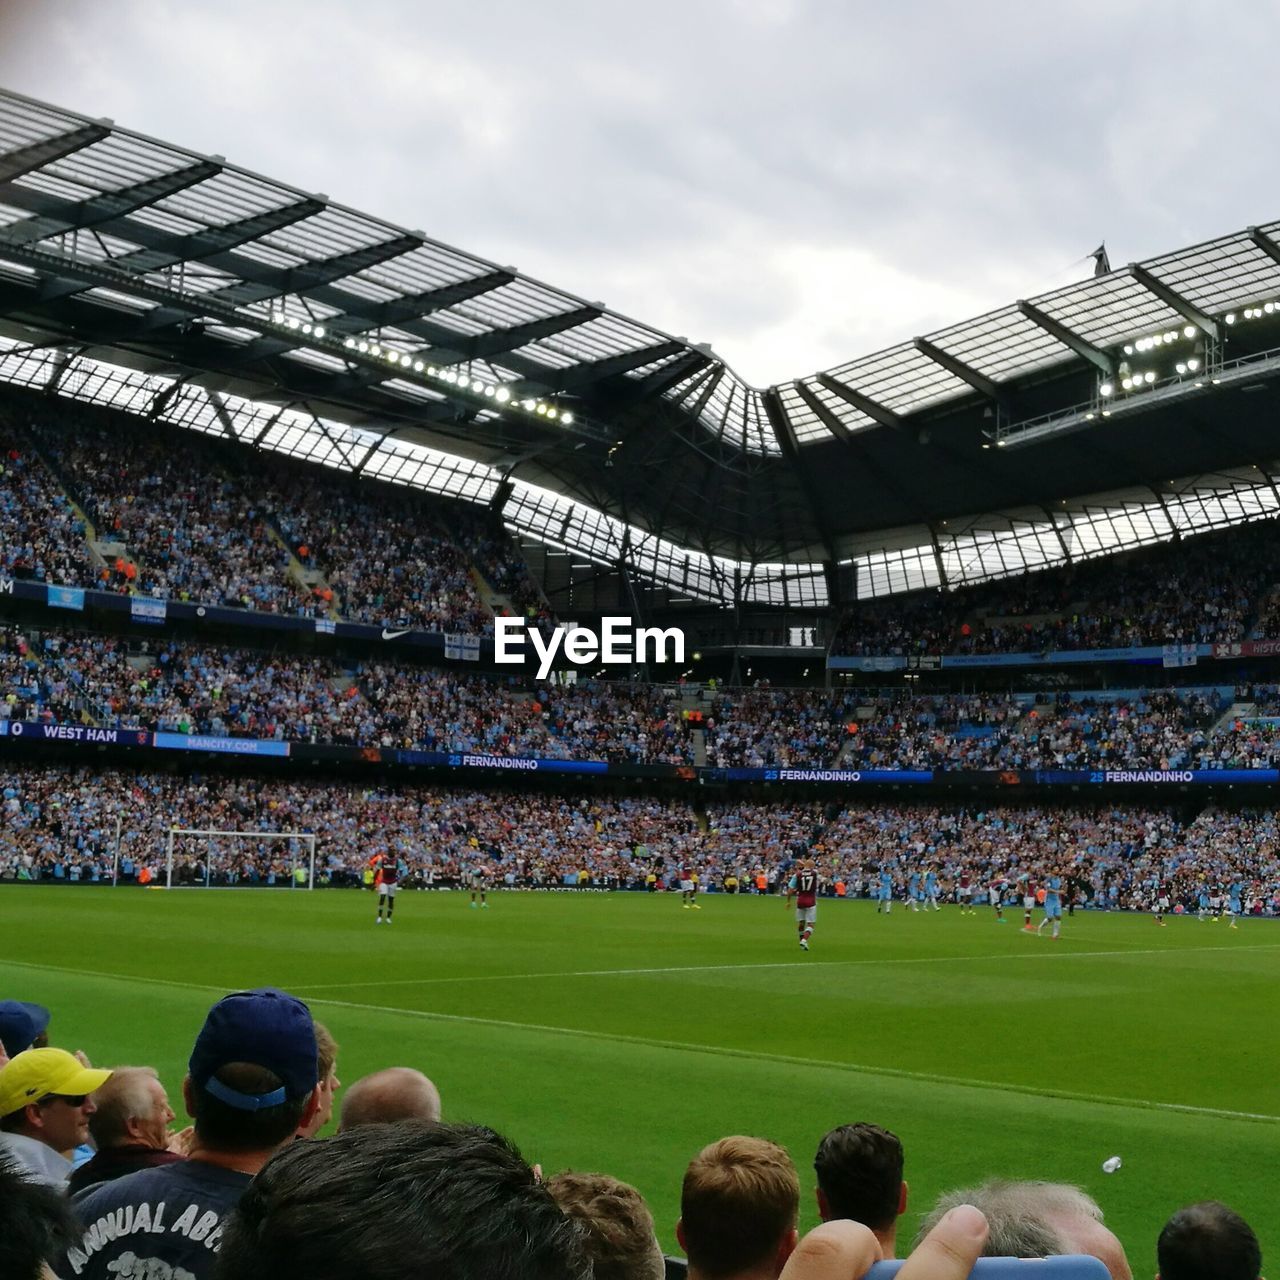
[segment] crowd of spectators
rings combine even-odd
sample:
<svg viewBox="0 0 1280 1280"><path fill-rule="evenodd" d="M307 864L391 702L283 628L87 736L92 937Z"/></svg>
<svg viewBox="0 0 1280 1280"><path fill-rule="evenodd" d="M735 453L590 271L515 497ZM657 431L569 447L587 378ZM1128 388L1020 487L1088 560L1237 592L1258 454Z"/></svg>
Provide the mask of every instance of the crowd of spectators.
<svg viewBox="0 0 1280 1280"><path fill-rule="evenodd" d="M92 577L83 523L55 481L14 428L4 406L0 402L0 570L7 576L59 585L84 583Z"/></svg>
<svg viewBox="0 0 1280 1280"><path fill-rule="evenodd" d="M0 626L0 717L314 743L682 766L697 763L695 733L704 730L706 763L713 767L843 767L878 770L1129 769L1254 769L1280 766L1280 694L1271 684L1241 687L1233 702L1253 710L1227 716L1231 690L1175 688L1130 694L882 694L845 690L727 689L703 694L701 721L687 718L678 687L589 680L565 686L384 661L343 663L330 657Z"/></svg>
<svg viewBox="0 0 1280 1280"><path fill-rule="evenodd" d="M550 614L516 547L482 515L460 503L442 503L374 481L361 482L281 459L254 457L252 475L241 475L245 453L185 432L177 448L174 437L134 418L87 406L12 403L0 409L0 450L5 456L0 488L0 565L13 575L277 613L332 615L369 623L475 635L492 632L492 615L481 598L475 570L524 617L549 620ZM91 521L98 541L122 548L97 565L84 541L87 530L60 485L64 484ZM45 454L52 471L35 455L33 443Z"/></svg>
<svg viewBox="0 0 1280 1280"><path fill-rule="evenodd" d="M838 627L832 652L850 655L889 655L1004 653L1203 643L1233 643L1267 632L1272 589L1280 580L1280 524L1268 521L1180 542L949 592L932 591L853 606Z"/></svg>
<svg viewBox="0 0 1280 1280"><path fill-rule="evenodd" d="M980 886L1056 868L1078 881L1083 901L1104 908L1145 908L1163 883L1184 907L1193 907L1203 882L1244 882L1263 912L1280 911L1280 817L1274 809L1206 809L1196 815L1142 806L1044 806L860 803L824 808L821 802L716 801L703 805L651 797L589 797L423 785L258 779L213 774L199 778L117 769L12 767L0 775L0 793L8 839L0 860L0 879L81 882L164 880L168 874L169 829L315 834L317 884L360 885L373 858L393 858L410 884L430 889L459 886L478 865L498 887L659 889L673 886L692 867L704 884L734 890L775 889L797 857L812 852L829 891L842 884L845 897L870 896L885 869L904 887L912 874L931 867L950 892L964 875ZM287 884L294 869L309 862L307 842L177 836L174 845L174 875L183 883L204 882L208 863L217 883Z"/></svg>

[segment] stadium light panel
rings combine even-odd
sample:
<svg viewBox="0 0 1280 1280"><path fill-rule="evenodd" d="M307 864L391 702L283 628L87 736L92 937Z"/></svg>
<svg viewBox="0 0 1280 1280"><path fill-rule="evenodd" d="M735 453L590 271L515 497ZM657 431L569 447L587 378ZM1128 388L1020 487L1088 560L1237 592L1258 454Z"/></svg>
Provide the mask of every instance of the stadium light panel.
<svg viewBox="0 0 1280 1280"><path fill-rule="evenodd" d="M567 425L571 425L574 420L574 415L570 412L564 412L561 416L562 422Z"/></svg>
<svg viewBox="0 0 1280 1280"><path fill-rule="evenodd" d="M1226 324L1231 325L1235 324L1236 317L1234 313L1227 313L1224 318Z"/></svg>
<svg viewBox="0 0 1280 1280"><path fill-rule="evenodd" d="M313 329L313 335L318 338L324 338L326 331L324 325L316 325Z"/></svg>
<svg viewBox="0 0 1280 1280"><path fill-rule="evenodd" d="M1196 337L1198 332L1197 328L1193 325L1187 325L1183 331L1183 335L1188 339L1192 339Z"/></svg>
<svg viewBox="0 0 1280 1280"><path fill-rule="evenodd" d="M1156 379L1156 375L1154 371L1148 370L1144 375L1144 381L1149 385L1154 383Z"/></svg>
<svg viewBox="0 0 1280 1280"><path fill-rule="evenodd" d="M1187 366L1189 370L1194 371L1198 370L1200 366L1200 362L1198 358L1193 357L1187 361Z"/></svg>
<svg viewBox="0 0 1280 1280"><path fill-rule="evenodd" d="M1176 371L1179 375L1183 375L1188 371L1188 366L1186 362L1180 361L1175 364Z"/></svg>
<svg viewBox="0 0 1280 1280"><path fill-rule="evenodd" d="M356 346L356 340L348 335L344 342L344 347L347 349L354 349Z"/></svg>
<svg viewBox="0 0 1280 1280"><path fill-rule="evenodd" d="M505 387L499 387L495 392L495 398L501 403L506 403L510 398L510 393Z"/></svg>
<svg viewBox="0 0 1280 1280"><path fill-rule="evenodd" d="M471 383L471 390L478 394L483 392L484 384L478 380L476 380Z"/></svg>
<svg viewBox="0 0 1280 1280"><path fill-rule="evenodd" d="M413 367L415 373L422 373L424 368L423 362L419 360L414 362Z"/></svg>
<svg viewBox="0 0 1280 1280"><path fill-rule="evenodd" d="M1110 397L1114 392L1114 386L1110 381L1101 383L1099 390L1102 397Z"/></svg>

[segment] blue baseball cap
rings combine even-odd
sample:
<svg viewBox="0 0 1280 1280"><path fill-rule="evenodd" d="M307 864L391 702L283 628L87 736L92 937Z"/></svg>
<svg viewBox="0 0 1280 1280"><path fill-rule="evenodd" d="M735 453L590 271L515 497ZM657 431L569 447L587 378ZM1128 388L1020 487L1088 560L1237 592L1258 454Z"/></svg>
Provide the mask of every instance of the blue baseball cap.
<svg viewBox="0 0 1280 1280"><path fill-rule="evenodd" d="M229 994L212 1007L196 1041L188 1066L193 1084L237 1110L256 1111L306 1097L318 1082L317 1048L313 1018L306 1004L283 991L269 987ZM266 1094L244 1094L216 1079L216 1072L230 1063L250 1063L279 1076L283 1086Z"/></svg>
<svg viewBox="0 0 1280 1280"><path fill-rule="evenodd" d="M13 1000L0 1001L0 1042L6 1055L11 1058L30 1047L36 1038L47 1028L51 1015L48 1009L38 1004Z"/></svg>

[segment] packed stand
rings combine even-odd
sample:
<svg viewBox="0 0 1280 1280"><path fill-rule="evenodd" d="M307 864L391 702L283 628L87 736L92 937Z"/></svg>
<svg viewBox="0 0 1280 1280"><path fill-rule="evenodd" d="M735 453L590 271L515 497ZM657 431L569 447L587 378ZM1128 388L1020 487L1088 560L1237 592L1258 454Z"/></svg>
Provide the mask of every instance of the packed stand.
<svg viewBox="0 0 1280 1280"><path fill-rule="evenodd" d="M0 403L0 572L7 576L61 585L80 584L93 579L84 523L16 427L9 410Z"/></svg>
<svg viewBox="0 0 1280 1280"><path fill-rule="evenodd" d="M1258 615L1280 577L1280 528L1274 520L1193 538L1186 541L959 590L910 595L856 605L839 626L832 652L843 655L887 655L1003 653L1243 641L1253 635Z"/></svg>
<svg viewBox="0 0 1280 1280"><path fill-rule="evenodd" d="M477 791L454 787L223 777L180 778L158 773L54 767L11 767L0 776L8 841L0 860L0 879L80 882L109 880L117 861L125 880L162 880L167 873L168 829L317 834L317 878L320 885L359 885L373 858L394 857L412 886L456 887L479 865L495 884L515 888L585 887L643 889L675 884L686 867L715 887L773 890L798 857L813 853L828 889L852 897L871 895L886 867L903 890L911 873L932 867L950 892L963 874L980 887L1038 876L1053 866L1078 882L1082 901L1110 908L1146 908L1162 884L1185 909L1193 909L1202 884L1240 882L1260 912L1280 911L1280 817L1274 809L1207 810L1190 817L1171 809L1112 805L1074 806L850 804L834 812L820 803L716 802L699 812L690 801ZM181 836L175 841L175 873L180 883L202 883L210 863L216 883L284 884L309 855L305 841L277 842Z"/></svg>

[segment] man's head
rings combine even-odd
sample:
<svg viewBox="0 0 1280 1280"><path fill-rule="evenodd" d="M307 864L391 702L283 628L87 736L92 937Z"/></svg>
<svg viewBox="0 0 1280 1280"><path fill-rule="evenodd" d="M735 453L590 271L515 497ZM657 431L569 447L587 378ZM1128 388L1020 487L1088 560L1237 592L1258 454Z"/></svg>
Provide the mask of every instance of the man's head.
<svg viewBox="0 0 1280 1280"><path fill-rule="evenodd" d="M305 1004L281 991L267 988L230 994L212 1007L195 1042L184 1087L184 1098L195 1123L195 1146L210 1152L255 1153L269 1152L293 1136L302 1123L310 1121L317 1106L318 1054L313 1020Z"/></svg>
<svg viewBox="0 0 1280 1280"><path fill-rule="evenodd" d="M47 1046L47 1029L51 1015L48 1009L38 1004L13 1000L0 1001L0 1045L7 1057L12 1058L29 1048Z"/></svg>
<svg viewBox="0 0 1280 1280"><path fill-rule="evenodd" d="M1172 1216L1161 1231L1157 1246L1159 1280L1258 1280L1262 1264L1260 1245L1254 1232L1242 1218L1226 1206L1217 1202L1202 1202L1181 1209Z"/></svg>
<svg viewBox="0 0 1280 1280"><path fill-rule="evenodd" d="M907 1185L903 1180L904 1155L901 1142L892 1132L870 1123L853 1123L831 1130L821 1141L814 1162L818 1185L817 1200L822 1220L847 1219L861 1223L878 1235L888 1257L892 1255L898 1217L906 1210Z"/></svg>
<svg viewBox="0 0 1280 1280"><path fill-rule="evenodd" d="M553 1177L544 1185L564 1213L578 1223L584 1234L584 1248L593 1265L593 1280L663 1280L665 1266L651 1214L643 1198L635 1188L607 1175L566 1171Z"/></svg>
<svg viewBox="0 0 1280 1280"><path fill-rule="evenodd" d="M975 1187L957 1190L941 1197L920 1228L917 1244L950 1209L962 1204L974 1205L987 1217L990 1232L983 1256L1041 1257L1077 1253L1096 1257L1106 1265L1113 1280L1132 1280L1132 1273L1119 1240L1103 1224L1101 1211L1095 1202L1074 1186L1038 1181L1013 1181L994 1179Z"/></svg>
<svg viewBox="0 0 1280 1280"><path fill-rule="evenodd" d="M168 1126L175 1116L155 1069L147 1067L121 1067L114 1070L111 1077L95 1094L96 1111L89 1119L89 1131L98 1149L103 1150L132 1146L144 1146L159 1150L165 1149L168 1139Z"/></svg>
<svg viewBox="0 0 1280 1280"><path fill-rule="evenodd" d="M378 1123L395 1123L408 1120L439 1122L441 1115L440 1096L433 1082L418 1070L404 1067L393 1067L376 1072L357 1081L346 1090L340 1112L340 1131L345 1132L360 1126Z"/></svg>
<svg viewBox="0 0 1280 1280"><path fill-rule="evenodd" d="M364 1126L320 1143L294 1143L277 1154L259 1172L226 1226L216 1272L217 1280L346 1280L350 1276L375 1275L393 1280L429 1274L435 1280L588 1280L591 1274L577 1228L562 1213L515 1148L492 1130L469 1126L409 1122L392 1126Z"/></svg>
<svg viewBox="0 0 1280 1280"><path fill-rule="evenodd" d="M0 1159L0 1275L9 1280L57 1280L43 1259L56 1256L80 1239L81 1231L72 1215L66 1198L57 1190L26 1179L18 1169Z"/></svg>
<svg viewBox="0 0 1280 1280"><path fill-rule="evenodd" d="M85 1067L71 1054L56 1048L25 1049L0 1070L0 1131L21 1134L41 1142L59 1152L70 1151L88 1139L90 1118L96 1109L92 1094L111 1077L111 1072Z"/></svg>
<svg viewBox="0 0 1280 1280"><path fill-rule="evenodd" d="M330 1121L333 1112L336 1091L342 1086L337 1074L337 1060L338 1046L332 1035L323 1023L315 1020L314 1025L317 1047L317 1065L318 1081L316 1087L317 1106L315 1115L309 1124L300 1127L297 1137L312 1138Z"/></svg>
<svg viewBox="0 0 1280 1280"><path fill-rule="evenodd" d="M690 1271L713 1280L745 1275L777 1276L795 1245L799 1198L799 1178L786 1150L768 1140L733 1135L705 1147L688 1166L682 1186L681 1213L676 1235L688 1258Z"/></svg>

